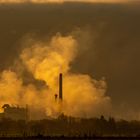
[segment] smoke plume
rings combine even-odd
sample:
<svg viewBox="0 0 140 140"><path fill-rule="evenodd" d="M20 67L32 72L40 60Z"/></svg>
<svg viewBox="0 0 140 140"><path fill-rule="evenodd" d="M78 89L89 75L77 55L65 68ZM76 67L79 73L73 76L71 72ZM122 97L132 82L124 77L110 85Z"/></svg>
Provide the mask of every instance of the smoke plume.
<svg viewBox="0 0 140 140"><path fill-rule="evenodd" d="M111 107L110 98L105 95L106 89L106 83L104 79L99 80L92 79L89 75L83 74L76 74L71 72L71 63L75 60L77 55L80 48L78 41L71 35L65 36L58 34L54 35L49 41L39 41L32 39L30 39L23 44L24 47L20 55L19 55L22 67L32 74L34 80L38 80L46 82L44 87L40 88L36 87L36 85L32 83L24 84L24 77L20 74L11 70L6 70L1 73L0 82L0 91L3 91L0 95L0 105L3 105L5 103L23 105L21 106L28 104L30 107L30 112L39 114L38 118L40 118L45 114L37 113L38 111L43 112L48 116L55 117L61 113L71 116L80 117L92 117L102 115L109 115ZM59 80L58 77L59 73L63 73L64 77L63 102L61 103L55 100L54 95L58 93L58 84Z"/></svg>

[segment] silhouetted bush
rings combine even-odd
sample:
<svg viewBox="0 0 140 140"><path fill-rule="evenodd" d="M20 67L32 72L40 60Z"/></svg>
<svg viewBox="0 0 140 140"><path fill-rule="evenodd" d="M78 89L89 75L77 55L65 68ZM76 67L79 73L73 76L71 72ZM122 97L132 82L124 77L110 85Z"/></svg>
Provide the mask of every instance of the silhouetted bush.
<svg viewBox="0 0 140 140"><path fill-rule="evenodd" d="M71 137L75 136L78 137L87 137L106 136L140 136L140 121L130 121L122 120L116 121L114 118L110 117L109 119L105 119L103 115L99 118L89 118L91 119L79 118L69 117L64 115L60 115L57 119L49 119L34 121L36 120L29 121L27 122L23 120L15 121L14 121L10 119L4 119L0 120L0 137L11 137L9 136L16 137L20 136L22 137L26 137L31 136L29 137L37 136L35 137L51 136L51 137L55 136L64 137L64 136Z"/></svg>

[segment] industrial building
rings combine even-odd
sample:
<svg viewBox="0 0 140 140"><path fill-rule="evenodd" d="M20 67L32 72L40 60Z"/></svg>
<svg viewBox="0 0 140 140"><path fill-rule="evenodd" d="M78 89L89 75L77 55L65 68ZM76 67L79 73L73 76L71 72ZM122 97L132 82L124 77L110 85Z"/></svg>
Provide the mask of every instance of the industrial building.
<svg viewBox="0 0 140 140"><path fill-rule="evenodd" d="M11 106L8 104L4 104L2 107L4 111L3 113L0 113L0 119L7 118L5 119L19 120L28 120L28 110L27 106L26 108L15 106Z"/></svg>

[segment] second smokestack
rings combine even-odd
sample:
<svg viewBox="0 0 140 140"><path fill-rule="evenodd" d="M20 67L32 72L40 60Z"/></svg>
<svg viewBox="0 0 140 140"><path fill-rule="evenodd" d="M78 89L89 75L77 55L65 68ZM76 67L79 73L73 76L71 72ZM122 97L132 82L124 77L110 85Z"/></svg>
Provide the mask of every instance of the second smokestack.
<svg viewBox="0 0 140 140"><path fill-rule="evenodd" d="M63 98L63 76L61 72L59 75L59 99L62 100Z"/></svg>

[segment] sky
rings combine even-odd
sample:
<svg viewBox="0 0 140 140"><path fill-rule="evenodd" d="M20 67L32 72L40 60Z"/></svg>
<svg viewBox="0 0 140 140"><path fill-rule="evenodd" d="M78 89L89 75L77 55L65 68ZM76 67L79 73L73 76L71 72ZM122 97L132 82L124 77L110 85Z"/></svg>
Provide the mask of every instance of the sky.
<svg viewBox="0 0 140 140"><path fill-rule="evenodd" d="M139 40L140 32L140 5L136 4L94 4L72 3L65 3L61 5L56 4L48 5L34 5L30 4L24 5L1 5L0 8L0 69L1 73L0 84L0 89L2 92L0 97L1 103L10 102L17 104L18 103L24 103L28 97L28 103L32 103L32 100L36 100L35 104L38 105L44 101L42 97L46 97L48 104L44 103L45 107L49 107L45 110L50 114L53 114L57 109L51 107L49 98L45 96L46 91L50 93L53 92L47 89L46 85L56 89L56 80L57 75L62 69L65 74L66 83L66 87L73 86L75 90L79 82L85 89L77 88L80 90L70 92L66 101L68 107L63 109L67 114L78 115L85 115L81 112L82 104L85 105L84 111L87 116L98 115L104 113L110 114L116 117L121 117L131 119L140 119L139 101L140 95L140 85L139 81L140 77L140 62L139 64L140 56L140 44ZM72 112L68 112L71 104L76 109ZM79 101L75 101L79 96L84 97ZM52 78L47 74L51 72L54 78ZM76 81L76 84L69 83L69 81ZM57 44L63 47L62 51ZM49 72L45 72L46 68L50 70ZM53 73L54 71L57 71L54 76ZM68 49L64 50L66 45ZM49 65L50 67L56 69L49 69ZM12 89L7 88L10 85ZM25 96L22 95L24 90ZM90 102L86 101L91 98ZM83 84L85 80L87 84ZM69 42L68 47L66 42ZM53 48L48 50L48 47ZM22 100L19 98L23 96ZM43 95L38 97L37 95ZM46 75L40 74L45 73Z"/></svg>
<svg viewBox="0 0 140 140"><path fill-rule="evenodd" d="M109 3L107 2L112 3L116 2L114 3L119 2L119 3L122 2L120 3L125 2L129 2L133 0L0 0L1 3L22 3L26 2L39 3L50 3L55 2L56 3L71 2L91 2L89 3L96 2L100 2L107 3L105 2Z"/></svg>

